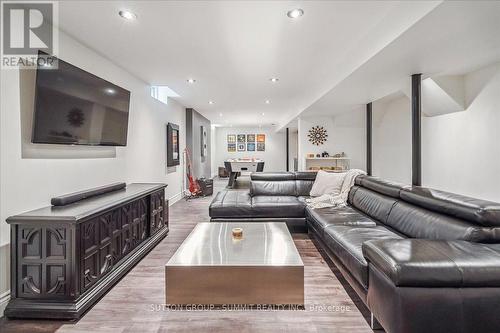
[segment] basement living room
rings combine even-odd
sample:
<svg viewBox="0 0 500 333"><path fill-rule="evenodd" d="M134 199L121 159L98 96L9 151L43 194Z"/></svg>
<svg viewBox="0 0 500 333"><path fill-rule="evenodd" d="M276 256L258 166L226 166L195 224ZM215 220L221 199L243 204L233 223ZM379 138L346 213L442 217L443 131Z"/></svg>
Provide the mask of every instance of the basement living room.
<svg viewBox="0 0 500 333"><path fill-rule="evenodd" d="M2 38L0 102L0 332L286 332L491 333L500 331L500 169L500 1L1 1Z"/></svg>

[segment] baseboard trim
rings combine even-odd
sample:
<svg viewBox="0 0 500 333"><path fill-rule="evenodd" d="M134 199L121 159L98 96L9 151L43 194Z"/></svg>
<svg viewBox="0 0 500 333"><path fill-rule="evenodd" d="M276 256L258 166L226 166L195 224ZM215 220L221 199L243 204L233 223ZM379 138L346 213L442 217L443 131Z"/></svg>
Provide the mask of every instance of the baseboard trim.
<svg viewBox="0 0 500 333"><path fill-rule="evenodd" d="M184 193L182 191L178 193L169 198L169 206L170 206L182 199L184 197Z"/></svg>
<svg viewBox="0 0 500 333"><path fill-rule="evenodd" d="M10 299L10 290L8 290L1 294L0 295L0 317L3 317L4 315L4 311Z"/></svg>

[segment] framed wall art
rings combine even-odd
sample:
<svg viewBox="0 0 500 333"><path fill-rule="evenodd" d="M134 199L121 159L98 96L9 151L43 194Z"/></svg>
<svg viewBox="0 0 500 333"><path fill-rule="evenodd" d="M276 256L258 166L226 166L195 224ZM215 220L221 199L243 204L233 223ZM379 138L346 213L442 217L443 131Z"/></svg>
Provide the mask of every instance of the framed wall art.
<svg viewBox="0 0 500 333"><path fill-rule="evenodd" d="M205 126L200 126L200 130L201 142L200 141L201 149L201 157L206 157L208 153L207 152L208 147L207 143L208 141L208 137L207 130Z"/></svg>
<svg viewBox="0 0 500 333"><path fill-rule="evenodd" d="M309 131L308 135L309 141L313 144L318 146L323 144L327 141L328 133L327 135L327 130L325 129L321 126L313 126Z"/></svg>
<svg viewBox="0 0 500 333"><path fill-rule="evenodd" d="M179 137L179 126L172 123L168 123L167 128L167 165L168 167L180 165Z"/></svg>

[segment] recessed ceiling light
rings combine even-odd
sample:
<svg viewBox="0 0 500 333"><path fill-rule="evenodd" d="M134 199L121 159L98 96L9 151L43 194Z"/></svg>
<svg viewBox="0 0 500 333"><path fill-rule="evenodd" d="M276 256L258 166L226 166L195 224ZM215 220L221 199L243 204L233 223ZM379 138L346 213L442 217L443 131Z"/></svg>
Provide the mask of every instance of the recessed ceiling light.
<svg viewBox="0 0 500 333"><path fill-rule="evenodd" d="M266 114L263 112L262 115L263 116Z"/></svg>
<svg viewBox="0 0 500 333"><path fill-rule="evenodd" d="M116 94L116 90L112 88L106 88L105 87L104 92L109 95L113 95Z"/></svg>
<svg viewBox="0 0 500 333"><path fill-rule="evenodd" d="M134 13L130 11L126 10L121 10L120 12L119 10L119 15L123 18L127 20L133 20L137 19L137 15Z"/></svg>
<svg viewBox="0 0 500 333"><path fill-rule="evenodd" d="M265 102L266 104L270 104L270 100L266 100Z"/></svg>
<svg viewBox="0 0 500 333"><path fill-rule="evenodd" d="M187 82L191 84L195 83L197 81L195 79L189 78L191 79L187 79Z"/></svg>
<svg viewBox="0 0 500 333"><path fill-rule="evenodd" d="M216 103L214 101L210 101L209 100L208 104L212 105Z"/></svg>
<svg viewBox="0 0 500 333"><path fill-rule="evenodd" d="M270 81L274 83L278 82L280 80L278 78L274 77L269 79L271 80Z"/></svg>
<svg viewBox="0 0 500 333"><path fill-rule="evenodd" d="M302 16L304 13L304 11L302 9L298 8L291 10L287 12L287 16L290 18L295 19Z"/></svg>
<svg viewBox="0 0 500 333"><path fill-rule="evenodd" d="M224 115L221 113L219 113L219 116L222 117Z"/></svg>

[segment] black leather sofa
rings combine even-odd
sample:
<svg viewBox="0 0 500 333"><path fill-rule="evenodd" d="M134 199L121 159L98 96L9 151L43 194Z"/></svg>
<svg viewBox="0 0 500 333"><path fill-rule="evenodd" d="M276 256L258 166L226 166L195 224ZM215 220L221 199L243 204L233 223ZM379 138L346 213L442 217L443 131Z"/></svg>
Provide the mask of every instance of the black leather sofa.
<svg viewBox="0 0 500 333"><path fill-rule="evenodd" d="M262 172L251 174L250 189L242 190L227 190L221 191L215 196L208 211L212 221L218 221L218 222L239 220L243 221L277 221L286 222L289 228L293 232L307 232L305 209L306 207L305 198L309 197L309 193L315 179L316 174L308 172L282 173Z"/></svg>
<svg viewBox="0 0 500 333"><path fill-rule="evenodd" d="M340 208L309 209L304 202L314 181L315 173L260 173L251 175L250 191L223 191L217 194L210 207L210 215L213 221L286 221L291 231L303 231L306 227L310 234L334 262L371 312L374 326L378 323L388 332L500 332L500 227L500 204L422 187L405 186L368 176L358 176L349 194L348 206Z"/></svg>

